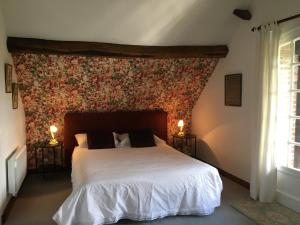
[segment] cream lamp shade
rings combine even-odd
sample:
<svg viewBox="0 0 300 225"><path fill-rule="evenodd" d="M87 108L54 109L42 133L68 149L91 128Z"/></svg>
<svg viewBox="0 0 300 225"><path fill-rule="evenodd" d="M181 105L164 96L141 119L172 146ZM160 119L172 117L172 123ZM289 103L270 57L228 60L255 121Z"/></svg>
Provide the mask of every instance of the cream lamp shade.
<svg viewBox="0 0 300 225"><path fill-rule="evenodd" d="M184 123L184 121L183 120L179 120L178 122L178 126L180 129L179 133L178 131L178 136L184 136L185 135L183 131Z"/></svg>
<svg viewBox="0 0 300 225"><path fill-rule="evenodd" d="M55 134L58 130L58 129L55 125L51 125L50 127L51 139L49 143L50 145L54 145L58 144L58 142L55 138Z"/></svg>

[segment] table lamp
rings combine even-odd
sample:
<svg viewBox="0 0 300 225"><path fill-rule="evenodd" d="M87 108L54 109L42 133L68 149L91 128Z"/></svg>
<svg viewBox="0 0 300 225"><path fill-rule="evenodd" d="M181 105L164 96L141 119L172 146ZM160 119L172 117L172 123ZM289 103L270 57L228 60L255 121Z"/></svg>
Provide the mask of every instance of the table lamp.
<svg viewBox="0 0 300 225"><path fill-rule="evenodd" d="M179 133L178 131L178 136L182 136L181 137L185 135L183 131L184 124L183 120L179 120L178 122L178 126L180 129Z"/></svg>
<svg viewBox="0 0 300 225"><path fill-rule="evenodd" d="M56 126L52 125L50 127L50 131L52 139L51 139L49 143L50 145L54 145L58 144L58 142L55 138L55 134L58 130Z"/></svg>

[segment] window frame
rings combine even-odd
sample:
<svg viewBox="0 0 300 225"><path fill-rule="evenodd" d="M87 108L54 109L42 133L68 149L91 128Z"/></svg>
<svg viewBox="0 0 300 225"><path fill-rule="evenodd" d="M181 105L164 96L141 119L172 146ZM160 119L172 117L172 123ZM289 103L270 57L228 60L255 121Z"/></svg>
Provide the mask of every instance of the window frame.
<svg viewBox="0 0 300 225"><path fill-rule="evenodd" d="M279 47L279 50L282 46L286 45L291 44L292 50L292 60L289 65L291 73L290 75L290 79L289 98L289 113L288 117L289 125L289 132L288 136L289 138L287 142L287 155L285 165L282 166L293 170L300 171L300 168L297 168L293 166L290 166L289 159L290 159L289 155L290 153L289 149L292 147L296 147L294 146L300 147L300 140L299 142L291 140L292 136L291 131L292 133L291 123L292 125L294 119L295 124L297 120L300 121L300 115L293 115L292 108L293 104L292 103L293 98L293 94L300 94L300 89L295 88L294 85L295 81L294 80L295 76L294 76L297 66L300 70L300 60L299 62L295 62L295 50L296 46L295 42L300 41L300 34L297 38L293 38L289 41Z"/></svg>

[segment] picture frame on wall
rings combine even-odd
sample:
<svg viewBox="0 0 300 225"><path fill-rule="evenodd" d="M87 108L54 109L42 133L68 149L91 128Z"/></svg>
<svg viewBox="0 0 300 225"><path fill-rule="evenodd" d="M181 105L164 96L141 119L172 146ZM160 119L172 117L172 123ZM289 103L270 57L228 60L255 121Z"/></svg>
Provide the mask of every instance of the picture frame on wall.
<svg viewBox="0 0 300 225"><path fill-rule="evenodd" d="M242 74L228 74L230 75L225 75L225 106L234 106L241 107L242 105Z"/></svg>
<svg viewBox="0 0 300 225"><path fill-rule="evenodd" d="M6 63L5 66L5 92L8 93L12 93L12 65Z"/></svg>
<svg viewBox="0 0 300 225"><path fill-rule="evenodd" d="M12 83L12 107L13 109L17 109L18 107L18 84L16 83Z"/></svg>

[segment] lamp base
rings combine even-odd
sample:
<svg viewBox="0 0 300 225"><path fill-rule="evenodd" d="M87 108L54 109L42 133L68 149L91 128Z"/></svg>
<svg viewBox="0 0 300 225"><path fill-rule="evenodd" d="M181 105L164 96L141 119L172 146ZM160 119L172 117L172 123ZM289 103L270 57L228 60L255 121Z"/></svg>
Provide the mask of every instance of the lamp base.
<svg viewBox="0 0 300 225"><path fill-rule="evenodd" d="M185 133L183 131L179 131L177 135L181 137L185 136Z"/></svg>
<svg viewBox="0 0 300 225"><path fill-rule="evenodd" d="M59 142L55 139L51 139L49 142L50 145L57 145L58 143Z"/></svg>

